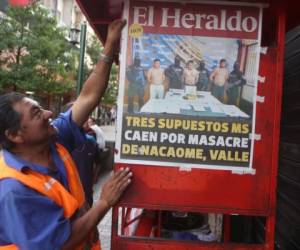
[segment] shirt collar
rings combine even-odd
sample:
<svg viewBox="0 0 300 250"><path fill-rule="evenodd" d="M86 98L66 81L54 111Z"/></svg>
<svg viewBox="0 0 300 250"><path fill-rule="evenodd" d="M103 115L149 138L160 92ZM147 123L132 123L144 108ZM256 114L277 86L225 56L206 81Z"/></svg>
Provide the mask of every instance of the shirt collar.
<svg viewBox="0 0 300 250"><path fill-rule="evenodd" d="M3 150L3 156L6 164L15 169L19 171L21 171L25 168L28 167L29 163L26 161L13 154L8 151L4 149Z"/></svg>
<svg viewBox="0 0 300 250"><path fill-rule="evenodd" d="M49 174L49 169L40 165L32 163L22 159L14 154L4 149L3 150L3 155L5 163L9 166L21 172L22 171L27 168L29 168L38 172L45 174ZM54 146L53 148L51 145L51 153L53 153Z"/></svg>

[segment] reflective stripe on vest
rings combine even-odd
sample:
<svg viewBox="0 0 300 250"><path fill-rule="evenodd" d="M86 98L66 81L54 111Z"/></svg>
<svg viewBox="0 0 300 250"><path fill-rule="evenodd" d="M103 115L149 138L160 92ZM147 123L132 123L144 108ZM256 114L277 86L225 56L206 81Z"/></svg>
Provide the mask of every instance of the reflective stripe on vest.
<svg viewBox="0 0 300 250"><path fill-rule="evenodd" d="M58 205L63 208L65 217L70 218L75 212L79 208L84 205L85 199L84 192L81 183L76 167L70 155L66 149L60 144L56 144L56 148L60 157L65 165L67 176L68 184L70 191L69 192L57 181L51 177L46 175L41 174L32 170L28 170L26 169L23 173L10 167L5 163L3 156L0 157L0 180L7 178L12 178L17 180L26 186L33 189L47 197L52 200ZM0 246L0 250L18 250L18 247L14 245L9 245L5 246Z"/></svg>

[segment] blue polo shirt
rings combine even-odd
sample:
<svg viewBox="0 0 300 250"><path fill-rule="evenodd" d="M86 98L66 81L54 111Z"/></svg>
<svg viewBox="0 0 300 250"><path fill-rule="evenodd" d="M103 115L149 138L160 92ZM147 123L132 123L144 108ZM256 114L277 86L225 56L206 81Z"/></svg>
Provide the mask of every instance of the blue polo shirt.
<svg viewBox="0 0 300 250"><path fill-rule="evenodd" d="M71 234L71 224L70 220L64 217L63 209L57 205L52 200L29 188L14 179L5 179L0 181L0 246L11 244L16 244L22 250L59 250ZM56 179L68 189L66 171L63 163L59 156L54 144L51 147L51 151L57 170L52 170L39 165L24 161L7 151L3 149L3 156L6 163L20 172L27 167L41 173L49 175ZM80 146L85 140L84 134L78 126L71 120L71 112L70 110L65 113L60 114L54 123L58 130L58 134L57 141L66 147L70 152L75 148Z"/></svg>

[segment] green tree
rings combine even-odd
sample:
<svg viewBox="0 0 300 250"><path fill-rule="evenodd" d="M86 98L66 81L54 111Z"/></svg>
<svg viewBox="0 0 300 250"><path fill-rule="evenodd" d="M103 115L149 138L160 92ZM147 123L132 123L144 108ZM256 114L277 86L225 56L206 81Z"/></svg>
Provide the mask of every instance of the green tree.
<svg viewBox="0 0 300 250"><path fill-rule="evenodd" d="M77 56L77 52L72 51L71 44L68 43L65 38L66 31L62 28L58 28L56 20L49 15L48 11L43 8L36 2L31 5L26 7L8 7L7 16L0 20L0 89L12 88L19 91L33 91L38 94L50 95L68 92L75 85L74 76L76 71L74 58Z"/></svg>
<svg viewBox="0 0 300 250"><path fill-rule="evenodd" d="M118 90L118 66L114 63L111 70L110 74L109 83L106 91L104 96L103 97L101 103L105 105L109 105L110 106L116 103L117 96ZM88 43L86 51L90 58L92 62L92 64L94 67L97 63L99 59L99 57L103 49L103 46L95 35L93 35ZM86 65L84 70L85 74L85 78L89 76L90 71L88 70Z"/></svg>

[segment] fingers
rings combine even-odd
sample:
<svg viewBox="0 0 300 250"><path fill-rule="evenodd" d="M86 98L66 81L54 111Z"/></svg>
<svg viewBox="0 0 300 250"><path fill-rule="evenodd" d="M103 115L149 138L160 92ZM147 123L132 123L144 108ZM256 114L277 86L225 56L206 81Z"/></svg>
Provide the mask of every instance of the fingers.
<svg viewBox="0 0 300 250"><path fill-rule="evenodd" d="M122 29L126 24L126 20L124 19L118 19L114 20L110 25L109 24L110 28L114 28L115 27L119 29Z"/></svg>
<svg viewBox="0 0 300 250"><path fill-rule="evenodd" d="M107 203L111 206L115 204L129 184L131 183L132 174L129 169L130 168L123 169L125 168L122 168L116 172L104 186L101 193L101 199L107 201Z"/></svg>
<svg viewBox="0 0 300 250"><path fill-rule="evenodd" d="M128 173L127 175L123 176L123 178L118 181L120 182L116 183L116 191L114 196L114 200L113 204L115 204L119 199L125 190L131 182L131 179L132 173Z"/></svg>
<svg viewBox="0 0 300 250"><path fill-rule="evenodd" d="M121 31L124 27L126 24L126 20L118 19L116 20L115 20L111 23L110 24L108 30L108 34L109 36L113 36L116 38L114 39L119 39L120 35L121 35Z"/></svg>
<svg viewBox="0 0 300 250"><path fill-rule="evenodd" d="M122 21L121 19L121 25L120 23L121 27L119 28L123 29L125 26L127 22L124 18Z"/></svg>
<svg viewBox="0 0 300 250"><path fill-rule="evenodd" d="M132 172L130 172L129 168L125 168L127 169L120 170L117 174L119 174L116 176L115 183L117 190L121 193L123 192L126 187L130 184L132 176Z"/></svg>
<svg viewBox="0 0 300 250"><path fill-rule="evenodd" d="M132 173L131 173L129 168L123 169L125 168L121 168L121 169L114 173L113 174L108 181L108 183L110 183L119 189L119 187L122 185L120 184L127 181L132 178Z"/></svg>
<svg viewBox="0 0 300 250"><path fill-rule="evenodd" d="M115 178L116 181L119 181L124 178L124 176L128 175L130 173L130 169L128 167L124 169L122 168L116 173Z"/></svg>
<svg viewBox="0 0 300 250"><path fill-rule="evenodd" d="M123 172L124 174L125 169L124 171L124 168L121 168L115 172L112 172L111 175L110 180L114 180L118 178L119 178L119 177Z"/></svg>
<svg viewBox="0 0 300 250"><path fill-rule="evenodd" d="M120 184L119 189L121 193L124 191L131 182L131 180L129 177L128 179L124 179Z"/></svg>
<svg viewBox="0 0 300 250"><path fill-rule="evenodd" d="M125 183L130 183L131 181L132 173L128 171L125 175L120 175L118 179L116 180L116 184L118 187L118 189L122 189L121 188L124 184Z"/></svg>

